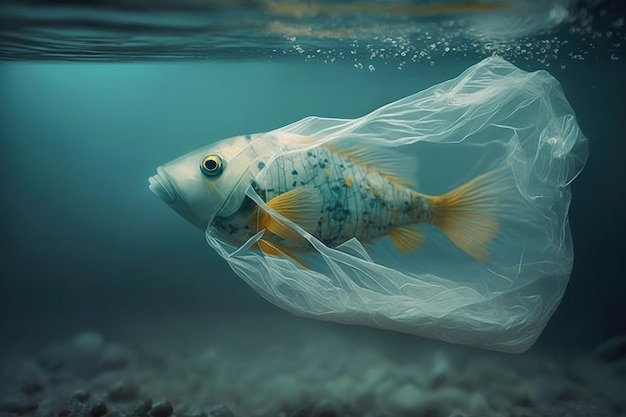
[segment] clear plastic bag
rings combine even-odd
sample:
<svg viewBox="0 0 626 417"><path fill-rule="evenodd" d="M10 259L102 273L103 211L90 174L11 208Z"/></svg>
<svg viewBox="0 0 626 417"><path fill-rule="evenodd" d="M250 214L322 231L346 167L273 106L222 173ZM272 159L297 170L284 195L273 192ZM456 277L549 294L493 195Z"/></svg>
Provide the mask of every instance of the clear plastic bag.
<svg viewBox="0 0 626 417"><path fill-rule="evenodd" d="M427 228L427 244L417 252L401 255L386 238L363 244L354 238L336 248L329 248L301 227L272 210L251 186L244 192L272 216L279 218L311 243L317 253L306 255L307 268L286 257L267 256L251 247L263 236L263 230L238 248L220 239L210 225L206 232L207 241L230 265L235 272L266 299L293 314L318 319L388 329L451 342L507 352L524 352L534 343L563 296L572 269L573 251L567 213L570 200L569 184L582 169L587 156L587 145L558 81L545 71L524 72L501 58L491 57L471 67L456 78L382 107L358 119L307 118L269 133L254 136L253 141L263 145L265 157L272 159L299 147L346 140L365 146L375 144L415 156L418 164L417 189L428 194L440 194L492 169L505 169L510 175L508 204L500 219L500 231L490 247L490 260L484 263L476 262L457 248L436 228ZM232 194L233 205L240 204L242 196ZM262 169L254 177L262 183L264 173Z"/></svg>

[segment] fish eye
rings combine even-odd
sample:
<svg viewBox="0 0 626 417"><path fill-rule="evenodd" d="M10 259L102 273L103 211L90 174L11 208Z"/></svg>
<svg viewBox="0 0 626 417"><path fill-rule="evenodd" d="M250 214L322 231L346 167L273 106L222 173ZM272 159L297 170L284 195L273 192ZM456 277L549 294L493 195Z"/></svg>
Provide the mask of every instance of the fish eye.
<svg viewBox="0 0 626 417"><path fill-rule="evenodd" d="M223 164L222 159L217 155L211 154L206 156L201 160L200 167L203 174L207 176L216 176L222 173L223 168Z"/></svg>

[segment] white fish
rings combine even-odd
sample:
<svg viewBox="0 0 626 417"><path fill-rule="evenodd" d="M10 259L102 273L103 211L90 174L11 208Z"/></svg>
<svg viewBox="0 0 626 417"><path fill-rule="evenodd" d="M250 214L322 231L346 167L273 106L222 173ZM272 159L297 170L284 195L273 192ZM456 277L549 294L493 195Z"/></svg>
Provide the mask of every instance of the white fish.
<svg viewBox="0 0 626 417"><path fill-rule="evenodd" d="M484 262L488 257L487 246L498 230L498 221L494 215L498 210L498 195L505 192L501 175L496 171L483 175L441 196L428 196L412 189L415 161L410 157L363 141L356 146L341 140L317 145L311 140L293 135L265 134L231 138L192 152L159 168L157 175L150 178L150 189L184 217L203 230L212 227L223 240L238 247L260 231L266 232L257 244L264 253L275 256L286 255L297 260L296 251L313 251L310 244L297 232L278 219L262 211L245 193L250 184L272 210L297 224L329 247L337 247L353 237L364 243L383 236L389 236L397 250L404 253L416 250L424 243L425 233L415 226L432 225L439 227L456 245L477 260ZM282 149L280 155L267 155L268 146Z"/></svg>

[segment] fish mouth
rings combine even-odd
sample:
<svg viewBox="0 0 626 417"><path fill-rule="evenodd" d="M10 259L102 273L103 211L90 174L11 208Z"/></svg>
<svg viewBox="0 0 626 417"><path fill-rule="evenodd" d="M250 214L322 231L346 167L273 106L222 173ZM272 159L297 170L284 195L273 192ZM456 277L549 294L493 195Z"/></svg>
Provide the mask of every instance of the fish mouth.
<svg viewBox="0 0 626 417"><path fill-rule="evenodd" d="M153 193L166 202L171 204L176 201L177 197L177 193L175 189L167 175L163 167L157 167L157 174L152 176L148 178L149 184L149 188Z"/></svg>

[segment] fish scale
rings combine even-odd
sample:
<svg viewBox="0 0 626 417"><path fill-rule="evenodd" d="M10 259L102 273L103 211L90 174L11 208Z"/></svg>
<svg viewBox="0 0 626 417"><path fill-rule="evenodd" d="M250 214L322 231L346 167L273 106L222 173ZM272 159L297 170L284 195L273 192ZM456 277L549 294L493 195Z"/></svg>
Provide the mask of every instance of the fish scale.
<svg viewBox="0 0 626 417"><path fill-rule="evenodd" d="M291 153L278 157L267 169L266 176L261 186L265 191L265 200L269 201L280 195L300 187L314 188L319 192L321 201L317 229L308 231L329 246L336 246L353 237L366 240L385 234L391 229L402 225L415 223L418 202L423 197L406 187L395 183L379 173L359 164L323 146L301 152ZM290 171L287 167L294 167Z"/></svg>

